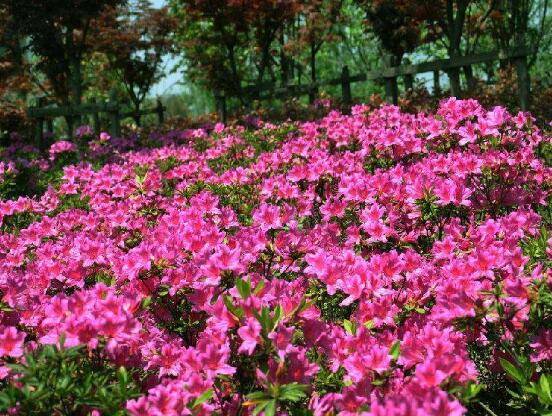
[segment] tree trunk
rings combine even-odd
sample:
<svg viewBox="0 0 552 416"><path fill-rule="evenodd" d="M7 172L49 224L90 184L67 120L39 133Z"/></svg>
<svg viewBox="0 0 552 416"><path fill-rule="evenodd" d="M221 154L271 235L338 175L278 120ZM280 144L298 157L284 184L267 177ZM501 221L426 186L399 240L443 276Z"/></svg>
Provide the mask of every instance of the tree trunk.
<svg viewBox="0 0 552 416"><path fill-rule="evenodd" d="M243 105L250 106L250 97L245 97L241 88L241 82L237 67L237 63L236 62L234 45L230 43L227 44L228 53L228 57L229 57L233 80L232 81L232 89L236 90L229 92L237 94L238 98Z"/></svg>
<svg viewBox="0 0 552 416"><path fill-rule="evenodd" d="M310 58L311 80L311 84L315 84L317 80L316 73L316 56L317 52L315 42L311 40L310 51ZM318 92L318 88L314 87L310 89L309 96L309 104L313 104L316 96Z"/></svg>
<svg viewBox="0 0 552 416"><path fill-rule="evenodd" d="M474 75L472 65L468 65L463 67L464 75L465 75L468 92L470 93L474 92L477 83Z"/></svg>
<svg viewBox="0 0 552 416"><path fill-rule="evenodd" d="M140 103L139 102L135 102L134 105L134 109L135 113L134 117L133 117L138 127L142 126L141 125L141 115L139 114L141 107Z"/></svg>
<svg viewBox="0 0 552 416"><path fill-rule="evenodd" d="M68 77L71 89L71 104L74 106L79 106L82 102L82 72L80 55L76 49L73 38L73 30L69 28L66 35L66 43L68 59L68 66L69 72ZM71 124L71 129L75 128L74 123L81 124L81 118L77 115L71 118L73 119L67 124ZM70 135L72 137L72 131Z"/></svg>
<svg viewBox="0 0 552 416"><path fill-rule="evenodd" d="M289 72L288 74L289 68L288 60L284 49L285 39L283 30L282 29L280 36L280 46L281 44L280 51L280 61L281 79L281 83L283 87L287 86L289 77Z"/></svg>
<svg viewBox="0 0 552 416"><path fill-rule="evenodd" d="M69 71L68 78L71 86L72 102L78 105L82 103L82 78L80 56L74 45L73 34L73 30L69 28L66 37L66 42L68 61L68 67Z"/></svg>
<svg viewBox="0 0 552 416"><path fill-rule="evenodd" d="M465 20L467 8L471 0L457 0L457 4L455 8L454 4L455 0L447 0L446 11L447 30L445 31L449 41L448 50L449 58L453 60L461 55L460 47L461 43L463 28ZM448 73L452 95L457 97L461 96L460 72L459 68L451 68Z"/></svg>
<svg viewBox="0 0 552 416"><path fill-rule="evenodd" d="M450 84L450 90L451 95L457 97L458 99L461 95L461 89L460 76L459 69L457 68L453 68L448 71L449 82Z"/></svg>

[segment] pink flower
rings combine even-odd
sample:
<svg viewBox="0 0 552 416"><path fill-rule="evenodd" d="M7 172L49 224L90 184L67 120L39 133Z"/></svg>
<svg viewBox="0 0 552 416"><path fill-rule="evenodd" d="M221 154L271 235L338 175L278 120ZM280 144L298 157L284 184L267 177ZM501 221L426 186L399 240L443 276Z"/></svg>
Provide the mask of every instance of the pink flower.
<svg viewBox="0 0 552 416"><path fill-rule="evenodd" d="M435 190L435 195L439 198L436 204L442 205L446 205L450 203L461 205L470 206L471 203L469 199L472 193L471 191L462 184L450 179L447 179L439 184L439 185Z"/></svg>
<svg viewBox="0 0 552 416"><path fill-rule="evenodd" d="M272 340L277 351L280 359L284 361L285 354L290 351L293 345L291 342L293 334L295 331L295 326L286 327L284 324L280 323L276 329L269 334L268 333L268 338Z"/></svg>
<svg viewBox="0 0 552 416"><path fill-rule="evenodd" d="M380 374L386 371L389 367L391 359L389 355L389 349L385 347L376 345L371 347L368 351L352 353L345 361L343 365L351 379L355 382L359 382L362 380L373 371Z"/></svg>
<svg viewBox="0 0 552 416"><path fill-rule="evenodd" d="M547 360L552 360L552 329L541 330L541 331L535 339L529 345L534 351L531 355L531 361L536 362Z"/></svg>
<svg viewBox="0 0 552 416"><path fill-rule="evenodd" d="M416 379L424 386L429 387L433 387L438 386L447 378L447 374L440 370L436 368L436 364L433 359L429 359L424 362L416 366Z"/></svg>
<svg viewBox="0 0 552 416"><path fill-rule="evenodd" d="M207 377L212 378L219 374L226 375L231 375L235 373L236 369L225 362L229 357L229 348L227 345L219 346L211 344L206 347L206 351L198 357L201 364L201 368L205 371Z"/></svg>
<svg viewBox="0 0 552 416"><path fill-rule="evenodd" d="M99 141L103 143L104 143L110 140L111 138L111 136L106 132L101 132L99 136Z"/></svg>
<svg viewBox="0 0 552 416"><path fill-rule="evenodd" d="M262 204L258 209L253 212L253 218L256 224L264 231L272 229L280 228L282 224L280 218L280 211L279 207L267 204Z"/></svg>
<svg viewBox="0 0 552 416"><path fill-rule="evenodd" d="M20 332L14 327L4 327L0 332L0 357L6 357L6 356L15 358L23 356L23 345L26 335L24 332Z"/></svg>
<svg viewBox="0 0 552 416"><path fill-rule="evenodd" d="M49 150L50 160L54 160L55 159L57 154L68 152L72 152L76 150L77 148L75 144L67 141L58 141L51 146Z"/></svg>
<svg viewBox="0 0 552 416"><path fill-rule="evenodd" d="M261 332L262 328L259 322L254 318L249 317L247 320L246 325L239 328L238 331L239 336L241 337L243 341L239 348L238 352L245 352L249 355L252 354L257 344L261 342Z"/></svg>
<svg viewBox="0 0 552 416"><path fill-rule="evenodd" d="M227 270L238 271L241 269L240 264L240 253L241 251L239 247L232 249L225 245L222 245L216 248L215 254L212 257L213 264L218 268L222 270Z"/></svg>
<svg viewBox="0 0 552 416"><path fill-rule="evenodd" d="M501 343L513 343L534 362L552 361L552 332L530 313L538 299L534 294L550 289L550 271L540 249L552 257L552 239L543 247L541 231L546 226L537 206L547 208L552 172L540 155L541 145L550 141L526 112L511 117L504 108L484 109L476 100L443 99L436 114L404 114L397 106L354 106L348 115L333 110L317 121L271 124L256 118L254 127L213 125L150 136L159 146L143 148L140 137L112 138L105 132L87 148L78 149L70 142L56 142L46 158L15 135L0 157L0 180L4 186L24 171L40 182L42 172L60 168L47 157L74 150L75 164L64 167L58 186L50 186L43 195L0 200L0 292L6 311L0 312L0 373L1 381L19 387L17 377L5 367L26 352L65 339L65 347L81 345L83 354L94 352L112 370L123 366L147 373L141 396L127 402L127 411L134 416L237 414L247 393L238 379L251 367L258 387L296 383L307 385L305 402L315 414L458 416L466 411L450 392L477 380L480 368L493 365L470 360L469 345L479 343L496 352ZM277 309L283 310L277 325L266 335L253 311ZM313 392L316 375L331 371L340 390L324 394ZM539 243L538 258L530 258L522 248L530 241ZM390 357L390 349L400 339L400 356ZM250 145L262 142L263 152ZM37 341L25 341L27 332ZM535 338L527 340L528 327Z"/></svg>

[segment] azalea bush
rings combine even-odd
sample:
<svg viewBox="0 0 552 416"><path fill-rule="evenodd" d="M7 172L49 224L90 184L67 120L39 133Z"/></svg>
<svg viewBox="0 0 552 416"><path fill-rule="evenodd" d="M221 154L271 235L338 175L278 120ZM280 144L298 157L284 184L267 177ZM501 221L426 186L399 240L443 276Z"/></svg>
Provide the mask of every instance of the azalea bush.
<svg viewBox="0 0 552 416"><path fill-rule="evenodd" d="M144 137L112 138L105 134L82 141L55 143L45 155L17 143L5 150L0 168L0 222L0 413L28 415L359 415L532 415L552 413L552 282L549 270L552 258L551 141L528 113L510 114L502 107L486 110L473 100L444 100L436 113L407 114L390 105L374 109L358 104L348 115L333 111L317 121L272 124L258 120L247 127L218 125ZM26 192L21 192L22 174L28 179Z"/></svg>

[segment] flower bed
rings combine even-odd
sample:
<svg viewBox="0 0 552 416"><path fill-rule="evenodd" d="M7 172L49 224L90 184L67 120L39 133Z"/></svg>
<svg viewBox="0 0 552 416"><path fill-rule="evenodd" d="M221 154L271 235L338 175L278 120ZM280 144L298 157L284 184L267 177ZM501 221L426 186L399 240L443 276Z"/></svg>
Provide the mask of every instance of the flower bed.
<svg viewBox="0 0 552 416"><path fill-rule="evenodd" d="M256 414L434 415L539 413L551 410L552 306L549 232L552 220L549 202L551 178L549 141L527 114L510 115L500 107L487 112L474 101L444 100L436 114L405 115L390 105L370 112L358 105L349 116L334 112L317 122L274 125L260 122L256 130L237 127L190 130L155 138L155 147L138 149L131 140L112 140L106 135L87 144L56 143L44 159L16 159L17 148L7 150L12 162L1 165L4 185L24 172L34 172L39 195L15 197L13 187L3 187L13 199L0 202L3 232L0 236L0 411L21 414L240 415Z"/></svg>

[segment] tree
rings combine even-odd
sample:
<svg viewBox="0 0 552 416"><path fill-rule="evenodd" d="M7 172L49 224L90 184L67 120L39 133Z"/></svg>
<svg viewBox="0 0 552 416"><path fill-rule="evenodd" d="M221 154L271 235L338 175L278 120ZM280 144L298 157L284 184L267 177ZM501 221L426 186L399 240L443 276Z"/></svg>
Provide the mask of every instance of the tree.
<svg viewBox="0 0 552 416"><path fill-rule="evenodd" d="M224 0L213 1L210 8L209 2L203 1L171 0L170 4L172 13L180 22L175 39L183 53L183 65L189 78L202 84L209 89L214 91L223 89L230 95L241 95L241 84L245 62L243 54L247 44L246 36L248 29L246 22L240 16L240 10L236 7L232 7Z"/></svg>
<svg viewBox="0 0 552 416"><path fill-rule="evenodd" d="M497 0L493 9L491 26L493 37L497 48L505 49L522 45L531 45L537 49L541 46L541 43L548 30L548 25L545 23L549 12L549 0ZM534 63L535 57L529 63Z"/></svg>
<svg viewBox="0 0 552 416"><path fill-rule="evenodd" d="M401 63L404 54L411 52L420 45L435 40L434 31L430 30L430 26L438 19L441 9L438 3L416 0L359 0L366 13L368 29L373 31L380 41L384 50L393 56L393 60L396 65Z"/></svg>
<svg viewBox="0 0 552 416"><path fill-rule="evenodd" d="M321 48L326 42L336 39L335 26L340 22L343 0L317 0L304 5L300 11L304 24L300 29L297 39L290 39L297 45L295 49L302 49L306 48L308 50L311 82L316 82L317 76L316 57ZM311 103L313 100L313 93L311 93Z"/></svg>
<svg viewBox="0 0 552 416"><path fill-rule="evenodd" d="M33 90L33 86L31 82L26 50L24 43L18 32L16 23L5 6L0 4L0 133L7 131L14 131L22 128L23 124L26 120L25 113L23 109L27 99L27 94Z"/></svg>
<svg viewBox="0 0 552 416"><path fill-rule="evenodd" d="M177 35L177 41L185 54L185 62L193 62L192 67L185 64L188 76L192 79L201 82L213 91L223 91L228 95L237 96L244 105L254 94L244 91L242 83L255 84L259 89L268 78L272 84L277 80L275 66L282 63L277 62L278 44L282 44L282 35L287 25L294 22L304 3L293 0L260 0L248 2L233 0L171 0L171 10L181 23Z"/></svg>
<svg viewBox="0 0 552 416"><path fill-rule="evenodd" d="M109 66L123 86L129 97L136 113L135 120L139 125L140 121L139 112L143 102L151 88L162 76L162 65L164 57L168 54L173 52L173 44L171 36L177 25L176 19L169 15L167 8L154 9L149 0L140 0L131 6L123 6L106 10L99 21L95 37L97 41L96 49L106 55L109 62Z"/></svg>
<svg viewBox="0 0 552 416"><path fill-rule="evenodd" d="M123 0L0 0L0 5L12 18L17 24L16 28L19 36L27 41L29 49L37 58L36 68L46 76L56 98L66 104L70 102L77 104L81 103L83 92L82 63L84 55L89 49L89 35L95 19L108 7L114 7L124 2Z"/></svg>

